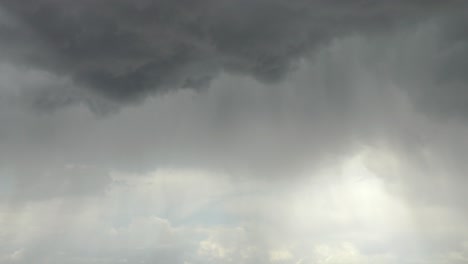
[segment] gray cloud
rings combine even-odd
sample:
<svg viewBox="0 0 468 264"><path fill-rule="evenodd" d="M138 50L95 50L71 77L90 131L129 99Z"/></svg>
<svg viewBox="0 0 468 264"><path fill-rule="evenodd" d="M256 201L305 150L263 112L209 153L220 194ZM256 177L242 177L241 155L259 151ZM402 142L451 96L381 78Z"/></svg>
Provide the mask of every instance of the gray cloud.
<svg viewBox="0 0 468 264"><path fill-rule="evenodd" d="M467 77L468 41L468 35L464 32L462 25L466 24L466 18L458 17L456 12L452 17L441 19L436 27L437 37L430 41L433 43L426 48L426 56L427 66L421 68L419 74L413 77L416 84L408 88L412 94L415 103L421 107L423 111L445 118L459 118L464 119L467 113L466 88L468 81Z"/></svg>
<svg viewBox="0 0 468 264"><path fill-rule="evenodd" d="M215 1L207 0L192 2L182 0L172 1L150 1L146 0L130 1L58 1L48 0L20 2L7 0L2 2L5 11L16 20L18 25L12 29L11 23L2 27L5 33L14 32L3 45L8 46L26 42L33 44L34 49L16 49L12 57L54 74L68 78L74 83L112 101L123 102L139 101L149 94L162 93L173 89L206 87L220 71L245 74L265 82L273 82L281 79L294 67L295 61L318 45L323 44L334 38L355 33L375 33L429 17L434 14L444 13L464 5L458 1L445 2L435 1L380 1L376 3L368 1L349 2L345 1L285 1L281 0L267 1L263 0L245 1ZM69 93L61 99L51 98L48 93L37 93L40 108L78 101L89 101L89 97L83 96L81 92Z"/></svg>
<svg viewBox="0 0 468 264"><path fill-rule="evenodd" d="M358 35L338 38L297 62L298 68L280 82L269 83L259 82L254 78L240 75L222 74L212 81L210 89L199 92L180 90L153 98L145 104L126 108L121 113L104 118L93 116L81 104L48 114L31 112L24 104L43 105L47 106L59 102L66 104L74 98L85 98L98 112L100 108L118 108L119 104L111 99L98 96L83 88L77 88L71 79L47 71L6 64L2 66L1 115L1 164L20 182L30 182L30 188L18 188L18 197L52 197L68 193L83 194L83 189L70 183L76 182L76 171L65 169L68 165L87 168L100 173L82 172L83 186L91 186L95 176L96 184L93 190L98 194L109 181L107 174L111 170L143 173L162 167L201 168L246 177L280 179L296 178L304 166L332 162L358 149L360 145L377 144L384 141L412 160L416 161L424 148L431 148L463 163L463 145L455 142L464 140L462 135L455 136L423 109L424 84L431 83L436 76L430 73L436 65L431 55L438 51L438 43L444 40L440 34L440 24L433 22L380 36ZM48 188L40 187L42 181L50 183ZM455 154L447 149L455 147L460 151ZM46 95L40 101L36 94ZM441 136L431 132L439 129Z"/></svg>
<svg viewBox="0 0 468 264"><path fill-rule="evenodd" d="M283 1L279 0L201 1L137 1L5 0L1 2L0 25L0 263L115 263L119 262L230 263L463 263L467 260L467 205L465 197L468 130L466 122L466 35L463 30L466 1ZM95 115L116 110L115 115Z"/></svg>

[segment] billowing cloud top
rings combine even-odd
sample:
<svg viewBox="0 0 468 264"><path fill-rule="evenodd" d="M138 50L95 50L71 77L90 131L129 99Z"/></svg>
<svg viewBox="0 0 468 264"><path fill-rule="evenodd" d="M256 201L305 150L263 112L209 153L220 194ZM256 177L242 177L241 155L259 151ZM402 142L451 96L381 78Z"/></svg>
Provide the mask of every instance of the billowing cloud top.
<svg viewBox="0 0 468 264"><path fill-rule="evenodd" d="M365 0L0 0L0 263L152 263L185 264L226 263L350 264L373 263L466 263L468 259L468 205L466 201L468 142L468 33L465 29L468 1Z"/></svg>

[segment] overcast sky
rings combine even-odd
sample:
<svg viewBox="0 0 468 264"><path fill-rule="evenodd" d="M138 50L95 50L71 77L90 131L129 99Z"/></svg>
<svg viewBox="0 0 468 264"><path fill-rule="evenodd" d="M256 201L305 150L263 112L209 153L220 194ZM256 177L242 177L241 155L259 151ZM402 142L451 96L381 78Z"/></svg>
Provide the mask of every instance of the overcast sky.
<svg viewBox="0 0 468 264"><path fill-rule="evenodd" d="M468 264L468 66L468 1L460 0L133 0L0 0L0 264L162 263L171 264Z"/></svg>

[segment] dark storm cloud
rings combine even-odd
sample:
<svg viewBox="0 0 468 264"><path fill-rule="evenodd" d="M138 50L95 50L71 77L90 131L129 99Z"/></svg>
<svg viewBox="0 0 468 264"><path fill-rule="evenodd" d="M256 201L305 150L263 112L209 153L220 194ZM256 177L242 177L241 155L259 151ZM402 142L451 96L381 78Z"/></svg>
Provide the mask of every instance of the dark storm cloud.
<svg viewBox="0 0 468 264"><path fill-rule="evenodd" d="M19 21L17 27L2 26L3 46L10 46L13 59L69 79L78 86L82 87L79 92L57 92L60 96L53 92L37 92L35 101L41 108L72 103L79 100L91 101L84 91L88 89L111 101L122 102L138 101L148 95L180 88L192 88L199 89L207 86L220 71L246 74L265 82L278 81L294 67L295 60L318 45L322 44L335 37L358 32L365 33L380 32L393 26L428 17L432 14L457 6L443 1L343 1L227 0L216 1L212 0L191 1L183 0L140 0L132 1L116 0L81 1L31 0L23 1L5 0L1 2L7 13ZM20 48L25 42L32 44L34 48Z"/></svg>
<svg viewBox="0 0 468 264"><path fill-rule="evenodd" d="M83 194L88 190L97 192L109 182L108 172L112 170L143 173L162 167L194 167L240 175L274 178L300 174L300 167L354 152L356 145L383 140L417 149L436 137L427 136L418 117L413 116L411 106L401 107L401 90L408 91L416 105L436 110L443 106L452 106L451 100L466 100L454 88L445 96L432 96L455 80L464 81L462 72L444 71L444 65L458 69L463 62L464 50L457 57L452 46L464 39L459 13L451 13L455 9L463 10L464 4L458 1L283 1L279 0L199 1L133 1L5 0L0 2L5 11L0 14L1 29L5 37L1 39L0 102L0 163L16 181L18 196L32 197ZM96 119L80 107L71 107L49 115L30 115L19 102L45 109L83 101L96 112L117 109L121 104L137 102L148 95L183 88L202 88L210 83L214 88L199 96L190 89L160 97L111 118ZM426 103L438 99L448 100L445 104ZM283 78L296 65L298 69ZM437 78L443 86L434 85Z"/></svg>

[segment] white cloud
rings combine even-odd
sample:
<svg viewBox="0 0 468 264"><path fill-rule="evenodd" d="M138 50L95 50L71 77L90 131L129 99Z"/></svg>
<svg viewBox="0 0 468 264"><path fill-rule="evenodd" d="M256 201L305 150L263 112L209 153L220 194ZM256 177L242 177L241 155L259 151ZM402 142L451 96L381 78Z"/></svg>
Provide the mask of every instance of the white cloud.
<svg viewBox="0 0 468 264"><path fill-rule="evenodd" d="M463 224L466 217L453 211L415 205L406 202L397 192L402 190L389 188L391 182L378 174L382 172L404 173L404 168L387 148L366 148L332 167L308 171L309 177L287 183L265 182L257 179L235 183L230 178L200 170L160 170L144 175L132 175L121 172L111 173L113 182L103 196L83 198L76 197L60 198L26 203L22 206L12 207L3 204L0 211L2 219L0 248L7 248L0 263L9 263L14 259L21 263L85 263L149 262L163 258L169 263L237 263L241 264L266 263L382 264L409 263L418 259L427 263L435 263L432 259L444 260L448 263L456 263L466 257L465 247L460 246L468 237ZM422 218L427 219L427 226L416 223ZM213 222L212 218L225 219Z"/></svg>

